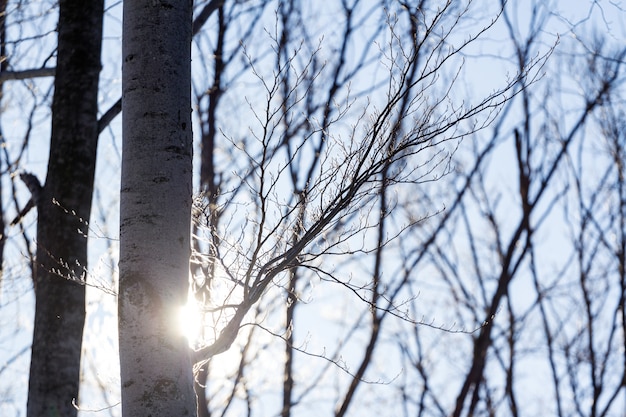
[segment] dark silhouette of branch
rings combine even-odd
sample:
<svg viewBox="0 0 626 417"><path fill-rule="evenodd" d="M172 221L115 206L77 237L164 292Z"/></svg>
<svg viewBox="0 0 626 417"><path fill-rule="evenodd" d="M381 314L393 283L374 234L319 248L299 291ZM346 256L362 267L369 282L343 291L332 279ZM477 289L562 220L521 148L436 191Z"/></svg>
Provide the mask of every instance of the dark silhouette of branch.
<svg viewBox="0 0 626 417"><path fill-rule="evenodd" d="M56 68L40 68L38 69L34 69L14 71L4 71L0 72L0 84L7 81L18 80L22 80L34 78L49 77L53 77L55 74Z"/></svg>

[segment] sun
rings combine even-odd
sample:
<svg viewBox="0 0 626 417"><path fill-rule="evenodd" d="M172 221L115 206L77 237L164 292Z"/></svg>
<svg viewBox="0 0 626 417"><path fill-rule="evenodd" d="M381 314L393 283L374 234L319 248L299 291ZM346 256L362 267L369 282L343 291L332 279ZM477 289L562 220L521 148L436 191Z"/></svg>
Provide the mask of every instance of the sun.
<svg viewBox="0 0 626 417"><path fill-rule="evenodd" d="M202 327L201 311L197 303L191 295L186 304L181 307L178 313L177 327L181 334L186 337L190 347L193 347L197 345L201 336L201 325Z"/></svg>

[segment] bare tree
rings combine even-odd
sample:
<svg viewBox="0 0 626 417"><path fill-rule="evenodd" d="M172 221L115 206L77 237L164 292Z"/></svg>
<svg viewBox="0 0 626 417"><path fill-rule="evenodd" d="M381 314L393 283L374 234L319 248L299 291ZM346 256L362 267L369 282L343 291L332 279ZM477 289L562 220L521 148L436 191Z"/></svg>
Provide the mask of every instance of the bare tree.
<svg viewBox="0 0 626 417"><path fill-rule="evenodd" d="M38 213L36 265L34 269L34 283L36 304L29 384L28 416L40 416L45 414L76 415L77 411L73 404L78 397L82 338L85 315L85 280L87 264L87 252L86 225L90 216L98 134L97 127L97 102L102 26L103 2L91 2L61 1L59 5L58 41L54 99L52 105L52 128L48 166L45 184L41 186L33 174L24 174L22 178L29 188Z"/></svg>
<svg viewBox="0 0 626 417"><path fill-rule="evenodd" d="M385 180L385 170L405 172L410 163L401 159L375 173L368 201L356 215L345 217L322 233L316 244L338 242L331 251L310 253L308 247L267 286L262 300L266 315L250 315L244 322L244 336L238 345L242 352L228 388L228 406L212 410L222 415L232 409L232 399L239 388L243 414L247 403L258 404L260 395L241 375L254 373L248 327L255 325L285 342L283 374L276 384L283 386L281 415L307 414L302 406L325 381L315 372L302 370L312 362L297 359L317 356L305 337L297 337L308 314L320 314L312 305L308 285L317 279L322 287L333 281L357 296L370 310L350 312L357 324L345 327L344 347L358 334L361 346L344 351L364 353L362 362L352 356L347 364L343 357L325 349L321 356L350 375L345 386L337 381L334 402L339 416L355 405L350 398L358 388L369 391L367 372L380 361L372 351L396 352L382 341L394 335L404 371L385 389L393 392L404 415L519 415L552 410L560 416L575 411L580 415L607 415L617 410L623 387L619 345L623 339L619 315L624 310L620 279L592 287L586 271L580 280L580 298L572 295L572 257L554 254L554 236L566 231L557 213L561 204L569 199L575 183L564 183L570 161L583 161L588 151L587 129L620 132L619 128L595 122L593 118L619 120L619 116L607 117L607 108L620 109L614 97L620 87L622 55L597 53L595 48L563 42L557 49L545 80L532 86L528 79L515 79L515 98L505 104L488 131L479 131L458 147L450 165L439 165L438 174L451 173L438 182L427 182L430 176L404 181L411 197L404 199L397 177ZM306 26L298 8L286 1L280 9L277 30L271 33L278 60L306 70L286 72L278 64L273 73L283 75L275 85L269 83L273 76L257 71L269 87L267 97L277 90L276 112L281 140L273 147L260 140L266 155L286 155L281 164L260 163L245 137L229 136L269 180L257 183L263 176L241 175L253 191L263 184L274 191L258 196L257 207L284 205L284 209L257 210L266 215L256 226L277 214L289 227L271 223L268 230L279 235L287 253L314 222L306 215L320 209L308 192L317 186L329 194L331 187L316 185L317 175L323 176L324 152L315 153L315 134L305 133L313 120L326 140L321 147L332 147L335 124L323 124L323 112L311 111L323 83L341 59L331 60L317 47L309 49L326 57L324 71L316 71L317 58L300 60L310 43L297 30ZM245 202L248 223L238 223L232 208L240 187L224 188L216 206L228 224L217 229L219 245L215 247L217 269L212 296L226 294L232 318L245 301L245 272L236 272L242 263L250 264L254 250L243 251L243 262L231 255L243 247L244 226L253 224L249 200ZM527 29L521 29L513 17L523 4L510 2L501 21L510 46L503 58L522 71L553 46L557 39L546 35L554 15L541 6L533 7ZM619 267L619 244L613 248L604 234L605 244L577 245L587 270L608 265L600 259L613 253ZM581 83L579 92L567 96L560 83L576 84L559 65L580 68L589 60L593 81ZM551 378L555 386L538 391L526 387L530 367L537 367L536 379ZM369 219L366 227L342 239L342 232L357 219ZM230 322L219 301L211 309L223 329ZM603 236L588 225L603 210L585 210L585 230ZM359 8L344 4L345 21L358 20ZM286 301L284 319L277 320L275 313L273 300ZM619 177L620 167L603 161L586 167L602 166ZM617 211L594 227L609 230L603 221L618 225ZM228 230L240 230L241 239L227 246ZM594 194L620 188L618 180L612 187L591 185ZM602 155L620 155L614 141ZM593 197L591 208L605 204L606 198ZM585 331L573 325L581 320L591 323ZM210 360L218 379L219 356ZM270 252L282 244L268 237ZM595 177L577 173L580 183ZM396 315L402 325L384 319ZM289 84L297 85L307 94L299 94ZM568 204L565 219L572 215L572 205ZM398 235L391 231L408 227L405 233ZM284 42L292 36L297 48ZM377 216L393 209L393 216ZM266 273L262 262L256 270ZM228 150L232 162L236 151ZM607 276L608 268L596 275Z"/></svg>
<svg viewBox="0 0 626 417"><path fill-rule="evenodd" d="M623 51L601 54L599 49L584 43L579 35L580 44L567 42L560 44L544 81L528 89L522 81L520 94L505 106L490 135L476 135L469 154L459 151L454 158L462 173L454 180L455 203L447 207L445 215L430 220L429 232L421 240L435 244L419 250L410 265L421 271L435 269L434 276L447 286L435 290L453 313L447 320L457 324L450 329L479 329L469 334L434 337L416 325L413 338L399 332L399 344L408 373L403 389L408 398L405 416L413 410L421 415L518 415L544 413L559 415L619 415L619 394L624 391L622 357L614 351L622 336L618 329L621 292L608 290L620 288L619 279L608 278L614 273L602 259L605 226L620 216L603 216L608 175L620 170L606 160L614 151L596 155L596 136L588 134L604 124L593 120L607 121L605 104L621 89ZM543 48L545 30L553 15L544 7L534 7L526 28L521 29L513 17L521 4L509 3L503 17L512 47L511 55L520 69ZM590 68L569 79L565 68ZM441 348L443 338L455 340L454 350ZM428 287L414 287L426 299L430 299ZM602 285L590 285L591 276L602 277ZM442 371L451 383L441 384ZM578 85L574 94L565 86ZM417 385L422 392L410 392L410 388ZM457 402L449 404L453 394Z"/></svg>
<svg viewBox="0 0 626 417"><path fill-rule="evenodd" d="M242 327L256 325L281 338L285 345L285 362L282 381L282 416L291 415L308 392L295 392L294 354L311 352L298 346L294 338L301 290L312 280L328 281L357 296L363 310L371 311L363 357L354 370L343 368L351 381L336 401L336 415L345 415L370 366L385 318L394 316L413 323L420 321L405 314L401 308L411 276L407 273L400 279L385 280L385 250L396 237L438 211L407 214L407 218L392 220L388 217L396 203L393 196L414 193L416 186L436 179L450 172L450 155L463 137L487 127L525 79L529 85L534 79L526 77L538 62L530 60L505 86L472 103L455 102L453 93L462 64L455 60L492 25L498 15L464 39L455 31L469 14L472 3L460 7L450 2L439 8L424 1L418 6L383 4L342 3L334 16L342 16L343 27L333 40L319 42L314 27L304 25L310 11L293 2L281 2L274 30L267 33L272 43L273 70L265 69L267 48L253 53L254 40L244 46L247 66L263 90L244 93L249 103L251 124L247 133L216 119L225 144L221 148L229 169L212 175L222 181L199 207L200 232L205 232L208 249L198 261L212 266L206 281L211 287L209 304L204 308L213 319L214 333L194 353L198 371L205 368L207 361L232 347ZM272 322L278 329L256 321L253 307L261 302L267 312L277 299L286 299L284 319ZM334 269L334 260L358 255L359 262L372 264L359 279L348 274L348 268ZM385 72L362 90L353 92L351 87L372 76L381 61ZM320 355L341 367L340 352ZM220 103L239 93L234 87L220 95ZM329 55L324 43L338 40ZM350 318L362 326L361 311ZM369 41L353 50L357 38ZM235 177L229 176L234 166L240 167ZM216 212L222 220L218 225L213 221ZM372 32L371 22L379 22Z"/></svg>
<svg viewBox="0 0 626 417"><path fill-rule="evenodd" d="M196 202L199 207L205 205L207 209L204 227L210 230L217 230L221 219L220 211L216 209L220 189L231 185L225 183L221 172L225 167L218 164L220 133L220 124L217 119L220 108L224 106L221 101L222 96L237 80L237 76L231 78L227 75L234 73L246 74L238 68L231 71L231 68L240 65L236 60L243 51L243 46L255 32L268 2L262 1L257 4L242 6L235 2L223 2L210 14L208 8L211 4L204 6L194 22L195 42L201 50L211 50L210 54L200 54L198 58L202 64L196 74L195 92L196 116L199 122L200 148L200 162L199 177L201 197ZM194 297L201 303L209 300L209 278L215 274L215 263L205 261L215 257L214 248L219 246L218 234L210 233L208 240L193 238L194 253L205 253L209 256L192 260L192 284ZM194 387L198 401L198 416L206 416L210 414L206 390L209 377L209 366L201 366L195 376ZM200 30L203 18L212 23ZM241 34L241 29L244 22L249 22L249 27ZM197 224L194 224L194 237L198 236ZM207 19L213 18L214 23Z"/></svg>
<svg viewBox="0 0 626 417"><path fill-rule="evenodd" d="M564 267L559 285L568 285L573 291L572 297L566 305L570 311L579 310L576 323L559 313L552 300L541 300L545 337L550 349L552 377L555 391L561 391L557 404L559 414L575 413L582 416L605 416L621 412L620 396L626 392L626 371L623 348L625 339L624 316L625 299L624 294L624 142L625 134L623 118L623 85L617 81L623 78L626 51L622 46L612 49L606 39L597 38L578 46L588 51L587 60L588 70L581 80L582 87L589 89L607 86L607 91L594 113L587 131L597 130L599 141L591 139L596 135L590 134L585 136L580 146L570 149L568 153L568 178L572 193L562 203L563 215L568 221L572 247L569 254L570 264ZM564 329L551 324L557 320L568 326Z"/></svg>
<svg viewBox="0 0 626 417"><path fill-rule="evenodd" d="M195 411L190 358L186 340L176 328L176 315L186 300L189 270L192 187L191 80L191 2L162 3L150 1L124 3L123 46L123 139L120 228L119 331L123 416L152 416L193 415Z"/></svg>

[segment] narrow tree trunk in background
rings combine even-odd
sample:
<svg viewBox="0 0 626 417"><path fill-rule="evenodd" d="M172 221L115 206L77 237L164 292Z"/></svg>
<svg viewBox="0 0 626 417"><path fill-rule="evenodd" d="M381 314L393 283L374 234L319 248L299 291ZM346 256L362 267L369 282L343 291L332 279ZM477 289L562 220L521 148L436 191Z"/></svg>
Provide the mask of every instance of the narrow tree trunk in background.
<svg viewBox="0 0 626 417"><path fill-rule="evenodd" d="M8 67L8 58L6 55L6 16L7 0L0 0L0 73L4 73ZM4 248L6 240L5 228L4 213L0 213L0 284L1 286L3 277L4 254ZM2 181L0 177L0 211L4 207L2 199L3 192ZM0 124L0 145L4 147L5 141L2 130L2 126ZM3 88L3 83L0 81L0 108L2 108ZM0 160L0 172L2 172L2 163Z"/></svg>
<svg viewBox="0 0 626 417"><path fill-rule="evenodd" d="M52 127L48 168L45 185L35 197L38 211L37 238L37 262L34 274L36 305L30 372L27 415L31 417L52 416L74 416L78 413L72 402L78 400L82 338L85 318L85 290L84 283L87 260L86 224L90 216L98 134L97 129L97 98L102 34L103 0L60 0L59 7L58 42L54 100L52 106Z"/></svg>
<svg viewBox="0 0 626 417"><path fill-rule="evenodd" d="M137 0L124 3L123 42L123 97L123 143L120 220L120 248L119 329L122 393L122 414L129 417L190 416L196 414L191 363L187 341L176 325L176 317L187 296L189 271L192 180L191 88L190 71L192 1L188 0L171 1Z"/></svg>

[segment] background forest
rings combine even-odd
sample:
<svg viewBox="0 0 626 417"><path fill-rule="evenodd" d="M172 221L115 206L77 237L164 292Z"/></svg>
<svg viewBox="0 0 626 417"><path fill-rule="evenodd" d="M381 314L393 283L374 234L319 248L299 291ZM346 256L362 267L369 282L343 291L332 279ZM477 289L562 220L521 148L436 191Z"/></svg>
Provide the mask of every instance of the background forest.
<svg viewBox="0 0 626 417"><path fill-rule="evenodd" d="M189 361L198 416L542 416L626 416L626 74L626 5L619 1L563 0L414 0L203 0L193 3L193 21L154 35L166 41L171 49L143 42L157 72L131 72L136 55L121 18L143 18L126 1L0 0L0 201L3 233L0 242L0 415L137 416L122 409L122 397L131 384L121 373L142 354L128 340L168 316L185 346L171 362ZM153 243L170 232L154 226L148 238L125 243L150 249L140 262L124 259L124 230L130 218L150 217L140 211L128 217L123 200L133 172L152 151L132 148L129 131L146 115L153 117L171 96L190 104L193 141L193 187L160 188L170 177L154 177L152 191L163 203L160 216L191 235L190 275L164 272L164 258L186 256L173 241L150 252ZM153 287L123 285L125 269L136 267L171 286L176 312L156 307L159 318L132 321L126 308ZM147 83L166 98L122 109L122 79ZM194 400L163 384L151 390L150 406L163 410L171 396ZM170 64L184 61L191 40L190 98L183 93L189 85ZM187 199L191 220L176 215L171 204ZM185 116L177 115L184 135L190 135ZM157 1L166 10L186 3Z"/></svg>

